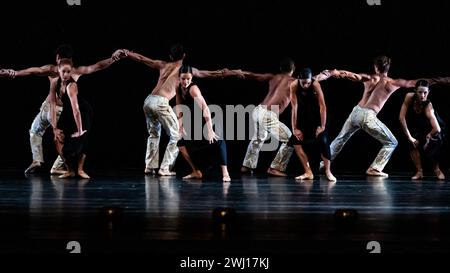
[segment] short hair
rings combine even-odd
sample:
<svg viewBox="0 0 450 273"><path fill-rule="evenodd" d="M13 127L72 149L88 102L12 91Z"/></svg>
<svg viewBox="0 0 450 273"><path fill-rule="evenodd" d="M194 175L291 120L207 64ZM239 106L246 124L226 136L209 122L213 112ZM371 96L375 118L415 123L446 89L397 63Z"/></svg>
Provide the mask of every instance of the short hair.
<svg viewBox="0 0 450 273"><path fill-rule="evenodd" d="M302 79L308 79L312 78L312 72L310 68L302 68L299 74L299 78Z"/></svg>
<svg viewBox="0 0 450 273"><path fill-rule="evenodd" d="M193 74L192 69L192 67L188 65L182 65L179 70L179 75L183 73L188 73Z"/></svg>
<svg viewBox="0 0 450 273"><path fill-rule="evenodd" d="M64 65L71 65L69 66L73 67L73 62L72 60L67 58L64 58L60 60L58 64L58 67L60 67Z"/></svg>
<svg viewBox="0 0 450 273"><path fill-rule="evenodd" d="M283 58L280 62L280 71L284 73L285 72L289 72L294 70L295 68L295 64L293 60L291 58L287 57L285 58Z"/></svg>
<svg viewBox="0 0 450 273"><path fill-rule="evenodd" d="M380 73L387 73L389 69L391 64L391 60L389 57L382 55L383 56L379 56L374 59L374 64Z"/></svg>
<svg viewBox="0 0 450 273"><path fill-rule="evenodd" d="M429 88L429 82L425 80L421 79L422 80L417 80L415 87L416 88L421 87L425 87Z"/></svg>
<svg viewBox="0 0 450 273"><path fill-rule="evenodd" d="M184 49L183 45L179 44L175 44L170 47L170 55L173 61L175 61L182 60L184 56Z"/></svg>
<svg viewBox="0 0 450 273"><path fill-rule="evenodd" d="M65 58L70 59L73 57L74 53L73 48L68 44L61 44L55 51L55 55L58 55L61 59Z"/></svg>

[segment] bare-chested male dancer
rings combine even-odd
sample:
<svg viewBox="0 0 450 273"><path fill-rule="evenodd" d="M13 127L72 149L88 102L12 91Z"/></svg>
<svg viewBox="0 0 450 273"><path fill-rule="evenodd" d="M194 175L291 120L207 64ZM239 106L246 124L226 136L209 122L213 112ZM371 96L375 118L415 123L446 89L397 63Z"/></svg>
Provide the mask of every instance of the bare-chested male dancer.
<svg viewBox="0 0 450 273"><path fill-rule="evenodd" d="M155 173L159 162L159 143L161 132L161 125L170 137L158 174L165 176L176 175L176 173L171 171L179 151L177 147L177 143L180 139L178 122L176 114L170 106L169 101L176 96L176 90L180 84L179 73L179 69L183 64L183 60L185 56L183 45L178 44L171 47L170 54L171 61L154 60L134 52L125 50L125 55L133 60L141 62L154 69L158 69L160 74L157 85L146 99L143 107L146 118L147 128L149 135L147 142L147 146L145 162L146 164L144 172L147 174ZM237 71L222 70L212 71L204 71L193 68L192 75L199 78L214 77L220 77L236 75L242 75Z"/></svg>
<svg viewBox="0 0 450 273"><path fill-rule="evenodd" d="M385 56L380 56L374 59L374 64L375 74L370 75L366 74L358 74L351 72L342 70L324 71L323 75L349 79L364 83L364 92L362 98L350 114L338 136L333 141L330 146L331 150L331 160L334 160L350 137L357 131L361 129L382 143L383 146L375 159L366 172L367 175L375 176L388 177L388 174L382 172L398 143L397 140L388 128L377 117L377 115L391 95L397 90L402 87L409 88L415 86L417 80L391 79L388 75L388 71L391 63L391 59ZM323 161L320 165L323 166Z"/></svg>
<svg viewBox="0 0 450 273"><path fill-rule="evenodd" d="M42 144L42 138L45 132L51 123L50 98L50 93L42 104L39 112L36 116L30 128L30 143L33 159L32 163L25 171L26 174L34 173L37 169L41 167L44 160ZM73 48L69 45L65 44L58 47L56 51L56 65L50 64L39 67L33 67L17 71L11 70L7 70L10 77L16 77L32 75L46 76L50 78L58 77L58 63L62 58L72 59L73 55ZM76 81L83 75L90 74L108 67L120 58L120 51L116 51L111 58L108 58L89 66L81 66L77 67L72 70L72 78ZM66 172L64 163L60 156L57 157L50 171L51 174L63 174ZM57 119L62 111L62 103L58 98L56 102L57 108Z"/></svg>
<svg viewBox="0 0 450 273"><path fill-rule="evenodd" d="M244 71L242 72L246 78L269 83L269 92L265 98L253 111L252 115L255 129L255 133L248 146L241 171L245 173L257 167L259 153L265 141L269 136L276 137L282 143L278 151L267 172L272 175L279 176L286 176L285 171L288 163L293 151L292 147L286 146L292 134L286 125L279 121L278 117L286 108L290 102L290 94L291 86L296 80L292 76L295 69L295 65L292 59L286 58L280 62L280 73L276 74L266 73L268 74L260 74Z"/></svg>

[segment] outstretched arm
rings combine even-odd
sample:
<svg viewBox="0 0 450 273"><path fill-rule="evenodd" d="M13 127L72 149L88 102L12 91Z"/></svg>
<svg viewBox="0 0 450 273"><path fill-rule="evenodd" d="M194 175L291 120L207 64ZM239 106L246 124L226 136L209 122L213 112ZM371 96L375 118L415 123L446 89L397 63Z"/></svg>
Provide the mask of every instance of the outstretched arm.
<svg viewBox="0 0 450 273"><path fill-rule="evenodd" d="M159 60L154 60L137 53L130 51L126 50L126 56L127 56L131 59L145 64L150 67L156 69L162 69L166 63L166 62Z"/></svg>
<svg viewBox="0 0 450 273"><path fill-rule="evenodd" d="M46 76L56 76L57 74L57 69L55 65L54 65L48 64L50 65L46 65L39 67L31 67L26 69L15 71L14 75L11 77L18 77L31 75Z"/></svg>
<svg viewBox="0 0 450 273"><path fill-rule="evenodd" d="M441 84L446 85L450 85L450 77L439 77L435 78L425 78L420 80L425 80L429 83L430 87L432 85Z"/></svg>
<svg viewBox="0 0 450 273"><path fill-rule="evenodd" d="M242 71L240 70L230 70L226 68L224 69L211 71L207 70L200 70L196 68L192 68L193 77L204 78L221 78L233 76L237 76L243 78Z"/></svg>
<svg viewBox="0 0 450 273"><path fill-rule="evenodd" d="M314 81L313 85L314 91L315 89L317 100L318 98L318 103L320 111L320 117L321 125L316 130L316 137L325 130L327 115L327 110L325 101L322 89L321 88L320 83Z"/></svg>
<svg viewBox="0 0 450 273"><path fill-rule="evenodd" d="M410 88L415 87L417 80L411 80L399 79L395 79L392 84L396 86L406 88Z"/></svg>
<svg viewBox="0 0 450 273"><path fill-rule="evenodd" d="M263 82L271 80L275 75L270 73L261 74L257 73L255 73L247 71L242 71L242 73L246 80L247 79L251 79Z"/></svg>
<svg viewBox="0 0 450 273"><path fill-rule="evenodd" d="M86 66L80 66L74 69L74 74L82 75L89 74L102 70L109 67L111 65L118 60L126 56L126 54L119 54L124 51L122 50L117 50L117 51L113 53L111 57L98 62L92 65Z"/></svg>

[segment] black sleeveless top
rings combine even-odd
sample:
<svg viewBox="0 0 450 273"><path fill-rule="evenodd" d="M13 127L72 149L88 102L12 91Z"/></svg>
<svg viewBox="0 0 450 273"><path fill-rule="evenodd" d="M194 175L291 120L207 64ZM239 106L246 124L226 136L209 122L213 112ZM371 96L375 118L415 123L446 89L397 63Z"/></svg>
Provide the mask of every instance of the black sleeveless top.
<svg viewBox="0 0 450 273"><path fill-rule="evenodd" d="M296 94L297 94L298 109L297 110L297 125L300 130L310 130L314 129L314 133L317 126L321 126L320 115L320 109L317 98L316 93L313 86L313 81L307 89L303 89L300 84L300 81L298 80L299 87Z"/></svg>
<svg viewBox="0 0 450 273"><path fill-rule="evenodd" d="M57 86L57 93L61 99L63 105L63 109L60 117L58 121L57 126L59 129L63 130L66 135L69 135L78 131L74 116L73 115L73 111L70 99L67 91L67 87L64 94L60 95L61 83L61 79L59 79ZM92 118L91 119L92 110L89 104L81 97L77 94L78 103L82 122L83 130L87 130L89 131ZM67 86L68 86L71 83L76 83L72 78L68 81Z"/></svg>
<svg viewBox="0 0 450 273"><path fill-rule="evenodd" d="M426 101L420 102L420 107L419 111L416 111L415 107L417 99L418 99L415 93L412 98L412 102L408 109L406 116L408 127L412 135L416 137L420 136L424 136L428 134L431 130L431 124L428 118L425 114L424 110L431 102L427 99ZM445 124L438 114L436 110L433 111L435 115L442 132L443 132L445 128Z"/></svg>

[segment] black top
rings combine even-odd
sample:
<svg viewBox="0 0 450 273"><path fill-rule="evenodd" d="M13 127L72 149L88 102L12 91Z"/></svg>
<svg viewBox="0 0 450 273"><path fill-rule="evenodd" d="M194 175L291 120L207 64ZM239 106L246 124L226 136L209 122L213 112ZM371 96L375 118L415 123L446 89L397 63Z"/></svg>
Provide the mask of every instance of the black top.
<svg viewBox="0 0 450 273"><path fill-rule="evenodd" d="M418 99L415 93L412 98L412 102L407 112L406 116L408 127L413 137L425 136L430 132L432 128L429 120L425 113L424 109L431 103L430 100L427 100L419 103L419 108L416 107L417 103L417 99ZM436 110L433 110L439 125L441 127L441 131L444 131L445 127L445 124L438 114Z"/></svg>
<svg viewBox="0 0 450 273"><path fill-rule="evenodd" d="M318 103L317 94L313 86L313 81L307 89L302 88L299 81L299 87L296 94L297 94L298 109L297 110L297 124L298 128L302 131L306 130L307 131L314 130L314 134L317 127L321 125L320 112L320 108Z"/></svg>

